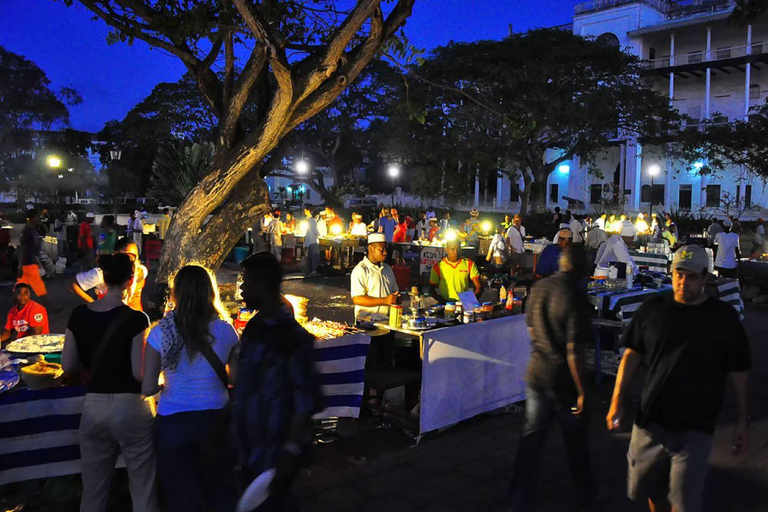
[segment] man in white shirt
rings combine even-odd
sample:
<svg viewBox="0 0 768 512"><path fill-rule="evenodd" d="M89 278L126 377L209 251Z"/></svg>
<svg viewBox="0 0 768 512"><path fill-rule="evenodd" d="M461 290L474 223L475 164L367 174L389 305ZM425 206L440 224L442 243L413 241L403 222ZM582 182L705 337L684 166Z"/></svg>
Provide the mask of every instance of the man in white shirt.
<svg viewBox="0 0 768 512"><path fill-rule="evenodd" d="M737 278L738 274L737 269L740 256L740 250L739 229L737 225L732 225L728 233L723 232L716 235L714 243L717 247L717 252L714 263L714 267L718 272L721 277L732 278Z"/></svg>
<svg viewBox="0 0 768 512"><path fill-rule="evenodd" d="M638 269L636 264L633 259L629 254L628 245L632 243L632 238L618 235L613 235L599 248L595 261L598 267L608 268L611 262L622 262L626 264L628 273L637 274Z"/></svg>
<svg viewBox="0 0 768 512"><path fill-rule="evenodd" d="M306 277L313 277L317 275L317 269L319 262L319 248L318 239L319 235L317 222L312 214L310 207L306 206L304 210L307 225L303 243L304 253L304 268Z"/></svg>
<svg viewBox="0 0 768 512"><path fill-rule="evenodd" d="M586 249L593 250L597 250L602 244L608 240L607 233L596 224L594 224L589 230L586 237Z"/></svg>
<svg viewBox="0 0 768 512"><path fill-rule="evenodd" d="M513 275L521 268L524 267L526 262L524 244L526 233L525 227L522 224L522 220L521 215L517 214L513 217L511 226L506 230L506 239L509 250L509 261Z"/></svg>
<svg viewBox="0 0 768 512"><path fill-rule="evenodd" d="M573 244L584 244L583 227L582 223L573 216L570 217L569 227L573 234Z"/></svg>
<svg viewBox="0 0 768 512"><path fill-rule="evenodd" d="M606 218L606 214L602 214L595 222L595 223L601 230L605 231Z"/></svg>
<svg viewBox="0 0 768 512"><path fill-rule="evenodd" d="M351 297L355 306L354 311L356 320L361 314L368 314L375 313L388 316L390 305L399 303L400 299L399 289L393 272L390 266L384 262L387 255L387 246L386 237L380 233L373 233L368 236L367 254L361 262L356 265L351 274Z"/></svg>

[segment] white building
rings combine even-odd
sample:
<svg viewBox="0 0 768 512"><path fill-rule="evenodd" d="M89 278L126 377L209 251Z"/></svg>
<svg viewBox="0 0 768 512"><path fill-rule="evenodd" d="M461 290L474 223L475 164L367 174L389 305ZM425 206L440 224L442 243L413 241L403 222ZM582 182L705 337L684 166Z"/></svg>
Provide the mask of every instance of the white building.
<svg viewBox="0 0 768 512"><path fill-rule="evenodd" d="M761 73L768 65L768 20L762 19L742 28L727 23L734 6L732 0L694 0L683 5L662 0L595 0L575 6L572 31L579 36L600 38L639 56L648 62L646 76L659 91L669 96L674 107L693 118L694 125L704 119L726 122L744 118L750 107L764 102L768 91L768 71ZM731 168L717 177L704 177L685 170L685 164L665 160L657 149L625 139L609 150L596 162L605 177L598 179L577 162L569 162L569 172L553 172L549 179L547 195L550 207L565 206L564 195L584 201L588 210L598 203L602 191L615 187L627 196L626 209L633 212L650 209L651 199L666 209L677 208L694 211L721 206L722 200L729 197L743 205L768 206L768 194L765 181L750 175L741 168Z"/></svg>

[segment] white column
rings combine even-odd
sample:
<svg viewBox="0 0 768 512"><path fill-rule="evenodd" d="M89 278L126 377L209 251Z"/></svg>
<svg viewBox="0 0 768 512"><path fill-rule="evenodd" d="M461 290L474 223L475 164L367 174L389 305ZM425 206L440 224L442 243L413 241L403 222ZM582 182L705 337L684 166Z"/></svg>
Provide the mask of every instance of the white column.
<svg viewBox="0 0 768 512"><path fill-rule="evenodd" d="M708 64L706 71L705 86L705 104L704 115L705 119L709 119L710 115L710 111L711 103L710 105L711 87L711 69ZM711 27L707 27L707 35L706 58L708 62L711 60L711 34L712 32Z"/></svg>
<svg viewBox="0 0 768 512"><path fill-rule="evenodd" d="M708 175L700 175L701 179L701 183L700 187L701 187L699 203L699 207L702 208L706 207L706 190L708 183Z"/></svg>
<svg viewBox="0 0 768 512"><path fill-rule="evenodd" d="M497 175L497 182L496 205L500 206L504 204L503 199L503 175L499 172Z"/></svg>
<svg viewBox="0 0 768 512"><path fill-rule="evenodd" d="M750 97L749 97L751 81L751 63L748 62L746 65L745 80L745 96L744 115L746 121L749 113L750 103ZM746 55L751 55L752 37L752 26L751 24L747 26L747 38Z"/></svg>
<svg viewBox="0 0 768 512"><path fill-rule="evenodd" d="M675 66L675 35L673 32L670 36L670 66ZM673 105L674 99L674 72L670 72L669 83L669 97L670 105Z"/></svg>
<svg viewBox="0 0 768 512"><path fill-rule="evenodd" d="M635 210L639 211L641 203L642 179L642 159L643 147L639 142L635 144L635 157L634 168L635 166L634 193L633 198L634 200L633 205Z"/></svg>

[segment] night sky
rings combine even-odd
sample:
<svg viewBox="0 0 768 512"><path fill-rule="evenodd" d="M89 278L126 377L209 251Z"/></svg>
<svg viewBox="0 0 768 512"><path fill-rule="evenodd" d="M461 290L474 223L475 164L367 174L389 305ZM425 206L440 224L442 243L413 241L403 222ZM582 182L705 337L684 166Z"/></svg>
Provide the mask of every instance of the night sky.
<svg viewBox="0 0 768 512"><path fill-rule="evenodd" d="M177 80L184 73L184 66L176 59L151 48L140 40L132 46L126 44L108 45L106 41L107 27L101 20L94 21L89 11L79 5L69 8L58 0L0 0L0 45L33 61L46 72L54 87L71 86L81 93L84 103L71 109L71 124L76 129L97 132L107 120L120 119L137 103L147 96L158 82ZM506 35L510 23L516 32L532 28L571 23L575 0L417 0L413 12L406 25L406 32L414 45L428 49L452 41L471 41L481 39L497 39Z"/></svg>

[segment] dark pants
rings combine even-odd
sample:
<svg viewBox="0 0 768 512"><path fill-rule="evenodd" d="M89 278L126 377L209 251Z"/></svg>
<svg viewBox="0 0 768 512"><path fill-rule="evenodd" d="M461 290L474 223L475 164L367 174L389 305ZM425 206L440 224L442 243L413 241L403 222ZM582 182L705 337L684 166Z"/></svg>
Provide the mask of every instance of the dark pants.
<svg viewBox="0 0 768 512"><path fill-rule="evenodd" d="M539 465L544 445L553 420L557 419L564 435L567 458L572 477L578 488L578 503L584 505L589 504L596 493L597 486L590 462L588 439L588 426L589 418L583 413L579 416L575 416L571 413L570 406L559 402L553 391L533 387L527 385L526 415L523 435L519 442L510 490L511 505L516 512L533 510L538 478Z"/></svg>
<svg viewBox="0 0 768 512"><path fill-rule="evenodd" d="M229 429L229 409L183 412L165 416L158 415L155 420L155 429L158 473L165 504L164 510L183 512L206 511L234 512L237 501L237 483L234 468L234 460Z"/></svg>

